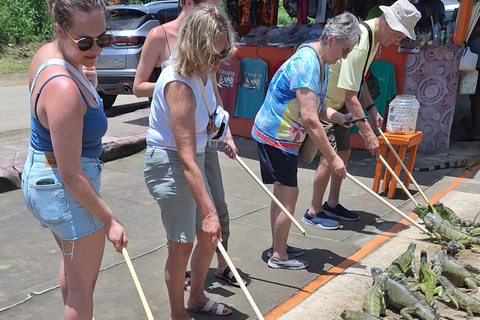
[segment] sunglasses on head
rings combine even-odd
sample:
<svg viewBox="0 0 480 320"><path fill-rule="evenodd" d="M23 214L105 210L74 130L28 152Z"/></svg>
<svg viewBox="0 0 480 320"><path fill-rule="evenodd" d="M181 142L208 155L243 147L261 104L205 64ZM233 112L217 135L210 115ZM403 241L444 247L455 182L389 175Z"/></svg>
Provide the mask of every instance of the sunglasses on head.
<svg viewBox="0 0 480 320"><path fill-rule="evenodd" d="M75 40L66 30L65 32L77 45L80 51L85 51L89 50L93 45L95 41L96 42L98 46L98 47L103 48L109 45L110 45L114 35L105 33L101 35L97 38L87 37L83 37L77 40Z"/></svg>

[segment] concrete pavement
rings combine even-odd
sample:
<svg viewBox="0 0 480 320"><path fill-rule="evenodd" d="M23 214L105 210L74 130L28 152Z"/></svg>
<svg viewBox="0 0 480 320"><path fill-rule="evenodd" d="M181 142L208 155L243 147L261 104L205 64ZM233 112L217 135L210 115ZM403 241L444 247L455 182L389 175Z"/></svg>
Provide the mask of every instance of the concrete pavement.
<svg viewBox="0 0 480 320"><path fill-rule="evenodd" d="M229 254L241 274L248 278L248 289L266 319L336 319L343 309L360 310L364 294L370 285L369 270L371 266L385 267L405 250L410 241L417 241L417 256L421 249L427 249L431 257L435 247L415 227L397 223L402 219L384 205L369 195L350 180L344 182L341 201L343 205L360 213L361 217L358 222L341 222L342 228L334 231L316 229L302 224L310 237L305 237L293 226L288 244L306 249L304 259L310 262L309 268L300 271L274 270L266 266L266 251L271 245L269 221L269 198L237 163L219 154L231 221L230 228ZM146 188L143 178L143 151L124 157L131 150L122 149L131 140L137 148L148 125L148 109L130 104L124 106L138 111L124 113L115 105L110 111L108 137L112 137L111 161L104 165L101 194L125 226L129 239L129 252L155 319L168 319L169 309L163 274L166 255L166 240L159 209ZM0 298L0 319L62 319L62 301L57 278L61 255L48 231L42 228L25 207L19 190L0 193ZM145 313L123 259L108 242L94 298L96 319L146 319ZM480 205L480 186L477 167L462 180L456 180L465 172L461 169L414 173L415 177L428 198L442 201L464 216L473 218L478 212ZM212 299L225 303L235 311L228 319L256 319L255 314L239 288L232 287L213 277L217 261L213 261L207 279L205 291ZM354 150L349 165L349 172L368 187L372 186L376 161L364 150ZM295 216L298 221L309 204L316 160L312 165L301 164L299 170L300 193ZM454 143L448 155L417 154L417 167L440 162L448 158L470 154L480 149L479 143ZM235 136L240 158L259 176L256 146L252 140ZM410 214L414 206L399 190L389 202L406 214ZM20 170L24 140L18 139L7 144ZM211 319L208 315L192 313L196 320ZM0 147L0 159L7 154L4 143ZM393 319L396 313L390 313L389 319Z"/></svg>

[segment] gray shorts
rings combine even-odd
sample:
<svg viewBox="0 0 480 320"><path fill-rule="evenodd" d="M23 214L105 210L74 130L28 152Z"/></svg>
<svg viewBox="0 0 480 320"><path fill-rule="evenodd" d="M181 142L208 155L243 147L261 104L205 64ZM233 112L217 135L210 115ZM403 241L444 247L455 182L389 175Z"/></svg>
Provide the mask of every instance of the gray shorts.
<svg viewBox="0 0 480 320"><path fill-rule="evenodd" d="M332 147L336 151L343 151L351 149L350 140L350 130L341 125L328 122L322 120L321 122L324 128L327 136ZM349 113L347 109L344 104L343 107L338 110L337 111L343 114Z"/></svg>
<svg viewBox="0 0 480 320"><path fill-rule="evenodd" d="M185 175L182 169L179 157L176 151L155 147L147 146L144 167L144 176L147 187L152 195L158 203L161 211L162 221L169 241L184 243L190 243L194 241L196 232L202 228L203 217L198 209L189 189ZM204 172L205 154L197 154L197 164L202 172L207 190L211 199L211 193Z"/></svg>

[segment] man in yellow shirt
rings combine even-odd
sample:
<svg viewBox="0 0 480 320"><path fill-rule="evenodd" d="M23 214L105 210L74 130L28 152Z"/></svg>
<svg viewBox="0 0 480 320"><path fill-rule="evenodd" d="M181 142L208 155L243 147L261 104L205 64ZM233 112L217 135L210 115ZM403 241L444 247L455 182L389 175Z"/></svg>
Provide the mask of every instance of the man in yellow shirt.
<svg viewBox="0 0 480 320"><path fill-rule="evenodd" d="M369 33L365 26L361 24L362 34L360 41L346 58L340 60L335 64L330 66L329 81L326 97L326 102L328 106L343 113L349 112L358 117L364 117L364 112L361 105L366 106L370 118L370 126L366 119L355 123L365 141L365 147L372 155L379 156L379 142L371 127L376 129L381 126L383 119L377 110L366 85L362 87L365 74L375 55L379 46L398 45L401 40L407 37L416 40L414 28L421 15L417 9L408 0L399 0L390 6L379 6L383 13L381 17L365 21L371 30L372 41L370 46ZM332 173L326 160L322 157L314 177L313 195L311 205L308 211L310 215L327 216L341 220L354 221L359 219L359 215L343 207L339 202L340 191L343 178ZM336 147L337 153L347 166L351 150L349 130L339 125L328 123L323 123L332 146ZM330 192L327 200L322 206L323 198L331 175Z"/></svg>

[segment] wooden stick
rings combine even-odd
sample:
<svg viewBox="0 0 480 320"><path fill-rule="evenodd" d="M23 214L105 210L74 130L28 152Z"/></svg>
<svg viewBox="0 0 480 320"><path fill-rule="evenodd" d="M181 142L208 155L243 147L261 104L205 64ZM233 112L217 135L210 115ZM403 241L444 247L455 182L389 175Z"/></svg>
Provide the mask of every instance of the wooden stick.
<svg viewBox="0 0 480 320"><path fill-rule="evenodd" d="M385 160L380 154L379 157L379 158L382 163L389 172L396 180L403 190L407 195L416 207L420 205L419 204L413 197L409 191L405 186L398 176L394 171L388 164Z"/></svg>
<svg viewBox="0 0 480 320"><path fill-rule="evenodd" d="M417 189L425 201L430 206L432 205L431 204L417 183L413 176L406 167L402 160L400 158L395 150L386 137L381 129L381 128L376 129L378 130L380 134L383 138L386 143L398 162L399 162L403 169Z"/></svg>
<svg viewBox="0 0 480 320"><path fill-rule="evenodd" d="M386 205L392 210L407 220L424 233L428 233L428 230L409 217L380 196L361 182L352 176L347 172L347 177L350 179L366 191L371 195L378 199L381 202Z"/></svg>
<svg viewBox="0 0 480 320"><path fill-rule="evenodd" d="M233 263L227 253L222 244L218 239L217 241L217 246L222 255L226 261L236 280L246 297L248 301L252 307L256 315L259 320L264 320L264 318L262 314L258 308L255 302L250 294L248 290L243 282L242 278L239 274Z"/></svg>
<svg viewBox="0 0 480 320"><path fill-rule="evenodd" d="M148 320L152 320L154 319L148 304L137 276L126 248L124 246L122 249L122 253L125 259L127 265L130 272L138 293L139 295L148 319Z"/></svg>
<svg viewBox="0 0 480 320"><path fill-rule="evenodd" d="M283 205L263 183L253 172L240 158L237 154L235 158L240 165L244 168L257 183L267 194L280 208L288 217L294 224L304 236L307 236L306 232L302 226L297 222L289 212Z"/></svg>

